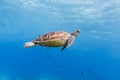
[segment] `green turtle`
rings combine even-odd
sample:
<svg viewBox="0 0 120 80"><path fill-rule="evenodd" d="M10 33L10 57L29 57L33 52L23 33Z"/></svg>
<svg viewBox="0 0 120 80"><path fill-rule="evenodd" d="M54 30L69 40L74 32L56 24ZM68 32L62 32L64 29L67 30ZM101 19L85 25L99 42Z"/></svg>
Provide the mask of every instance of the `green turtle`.
<svg viewBox="0 0 120 80"><path fill-rule="evenodd" d="M80 31L81 30L76 30L70 34L66 32L62 31L50 32L46 34L42 35L38 37L34 40L30 42L26 42L24 46L26 48L39 45L40 46L54 47L58 47L63 46L61 50L65 50L64 49L69 47L74 41L77 36L79 35Z"/></svg>

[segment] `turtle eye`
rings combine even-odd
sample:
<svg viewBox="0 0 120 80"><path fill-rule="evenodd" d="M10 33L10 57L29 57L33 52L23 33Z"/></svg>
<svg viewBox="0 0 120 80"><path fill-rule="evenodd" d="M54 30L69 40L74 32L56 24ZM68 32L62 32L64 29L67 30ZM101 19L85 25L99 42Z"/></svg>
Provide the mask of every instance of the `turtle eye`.
<svg viewBox="0 0 120 80"><path fill-rule="evenodd" d="M76 30L76 32L80 33L80 30Z"/></svg>

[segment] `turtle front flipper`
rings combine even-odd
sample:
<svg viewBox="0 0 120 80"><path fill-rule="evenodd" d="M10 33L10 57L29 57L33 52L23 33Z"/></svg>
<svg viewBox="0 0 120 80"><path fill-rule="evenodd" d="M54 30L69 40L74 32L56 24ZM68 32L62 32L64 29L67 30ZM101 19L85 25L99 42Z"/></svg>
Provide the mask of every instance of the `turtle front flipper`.
<svg viewBox="0 0 120 80"><path fill-rule="evenodd" d="M64 49L70 47L68 46L72 46L71 45L75 39L75 38L76 37L71 35L68 39L65 44L61 50L63 51Z"/></svg>

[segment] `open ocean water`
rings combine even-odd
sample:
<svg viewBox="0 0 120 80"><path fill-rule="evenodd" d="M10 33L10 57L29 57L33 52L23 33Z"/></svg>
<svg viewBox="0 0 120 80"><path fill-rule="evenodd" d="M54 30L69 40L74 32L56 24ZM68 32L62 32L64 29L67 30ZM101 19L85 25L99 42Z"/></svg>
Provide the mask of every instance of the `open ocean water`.
<svg viewBox="0 0 120 80"><path fill-rule="evenodd" d="M120 0L0 0L0 80L120 80ZM81 31L80 35L79 35L71 46L63 51L60 51L61 47L56 48L42 47L41 46L28 48L23 47L24 43L30 41L34 39L38 36L52 31L65 31L70 33L79 28Z"/></svg>

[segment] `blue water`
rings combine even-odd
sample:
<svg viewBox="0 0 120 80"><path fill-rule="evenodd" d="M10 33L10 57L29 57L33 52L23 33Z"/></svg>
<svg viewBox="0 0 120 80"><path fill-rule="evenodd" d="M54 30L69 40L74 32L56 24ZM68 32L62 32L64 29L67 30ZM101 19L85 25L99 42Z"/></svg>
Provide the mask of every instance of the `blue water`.
<svg viewBox="0 0 120 80"><path fill-rule="evenodd" d="M120 29L120 0L63 0L0 0L0 80L120 80ZM81 33L76 39L74 43L68 48L61 52L61 47L57 48L41 47L42 46L36 47L32 47L27 49L23 47L24 43L30 41L34 39L39 35L53 31L65 31L70 33L76 29L80 29Z"/></svg>

